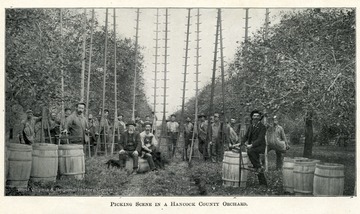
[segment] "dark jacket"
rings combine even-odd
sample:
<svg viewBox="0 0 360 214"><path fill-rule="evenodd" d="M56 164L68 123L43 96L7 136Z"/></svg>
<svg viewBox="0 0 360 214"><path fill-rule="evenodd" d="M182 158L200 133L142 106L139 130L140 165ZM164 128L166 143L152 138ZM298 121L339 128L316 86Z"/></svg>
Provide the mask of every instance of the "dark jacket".
<svg viewBox="0 0 360 214"><path fill-rule="evenodd" d="M142 146L139 133L138 132L134 132L132 136L133 138L132 140L133 144L129 143L132 141L130 139L129 141L130 135L128 131L127 131L123 133L120 139L120 145L119 143L120 150L133 151L138 151L139 155L142 147Z"/></svg>
<svg viewBox="0 0 360 214"><path fill-rule="evenodd" d="M265 136L266 132L266 127L260 121L256 126L250 125L246 132L246 133L244 136L243 142L249 141L248 142L250 145L251 143L253 148L260 147L266 148Z"/></svg>

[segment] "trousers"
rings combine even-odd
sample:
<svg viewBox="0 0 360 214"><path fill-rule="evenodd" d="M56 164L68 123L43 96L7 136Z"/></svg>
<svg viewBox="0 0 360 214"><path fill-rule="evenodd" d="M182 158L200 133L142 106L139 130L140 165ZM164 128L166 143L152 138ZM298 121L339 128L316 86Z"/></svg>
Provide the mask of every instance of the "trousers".
<svg viewBox="0 0 360 214"><path fill-rule="evenodd" d="M257 147L248 149L247 153L249 157L250 161L252 164L254 168L261 168L261 164L259 158L260 158L260 154L264 154L265 150L265 147L261 146Z"/></svg>
<svg viewBox="0 0 360 214"><path fill-rule="evenodd" d="M274 150L276 154L276 169L278 170L282 169L283 163L283 158L284 160L283 153L275 149L273 149L269 147L268 148L268 153L272 150ZM264 166L265 161L265 157L262 157L261 161L263 164Z"/></svg>
<svg viewBox="0 0 360 214"><path fill-rule="evenodd" d="M147 160L148 164L149 164L150 170L152 170L156 168L154 163L152 155L149 153L145 153L143 156L143 158Z"/></svg>
<svg viewBox="0 0 360 214"><path fill-rule="evenodd" d="M203 139L199 138L199 146L198 144L199 151L203 156L206 161L209 157L208 146L208 142L207 144L206 140L201 140Z"/></svg>
<svg viewBox="0 0 360 214"><path fill-rule="evenodd" d="M120 167L123 168L125 167L126 163L127 156L128 156L132 157L133 161L133 169L137 169L138 167L138 154L133 154L134 151L126 151L126 149L124 154L119 154Z"/></svg>
<svg viewBox="0 0 360 214"><path fill-rule="evenodd" d="M224 151L222 142L212 142L212 144L210 146L210 156L212 161L215 162L221 162L223 158L223 153Z"/></svg>

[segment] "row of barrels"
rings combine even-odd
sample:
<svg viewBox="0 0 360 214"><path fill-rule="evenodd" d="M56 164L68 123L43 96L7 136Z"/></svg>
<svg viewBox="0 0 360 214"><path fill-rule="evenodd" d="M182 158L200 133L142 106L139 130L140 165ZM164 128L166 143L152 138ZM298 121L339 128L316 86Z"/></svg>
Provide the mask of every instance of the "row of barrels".
<svg viewBox="0 0 360 214"><path fill-rule="evenodd" d="M55 182L58 175L61 176L70 176L81 181L84 177L85 171L85 161L84 157L83 146L74 144L61 145L45 144L41 143L31 145L11 143L7 145L6 158L6 185L9 187L15 187L20 189L27 188L29 180L36 182Z"/></svg>
<svg viewBox="0 0 360 214"><path fill-rule="evenodd" d="M303 195L326 196L339 196L343 195L344 187L344 165L332 163L322 163L318 160L310 159L299 157L292 158L284 157L283 174L283 182L284 192L295 193L295 195Z"/></svg>

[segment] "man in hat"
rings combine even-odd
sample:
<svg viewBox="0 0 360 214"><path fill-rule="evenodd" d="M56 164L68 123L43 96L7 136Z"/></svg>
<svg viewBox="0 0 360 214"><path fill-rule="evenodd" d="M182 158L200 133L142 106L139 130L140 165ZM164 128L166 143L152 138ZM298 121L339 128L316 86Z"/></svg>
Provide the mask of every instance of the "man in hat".
<svg viewBox="0 0 360 214"><path fill-rule="evenodd" d="M77 105L77 109L69 116L68 117L66 121L63 133L68 134L69 134L71 143L80 144L84 144L86 140L85 134L86 136L88 133L88 129L87 131L88 126L88 122L83 113L85 109L85 103L81 102L80 101Z"/></svg>
<svg viewBox="0 0 360 214"><path fill-rule="evenodd" d="M204 160L206 160L209 158L208 149L208 144L206 140L207 134L208 124L206 120L206 116L204 115L200 115L197 117L201 120L199 120L198 129L198 137L199 147L199 151L203 156Z"/></svg>
<svg viewBox="0 0 360 214"><path fill-rule="evenodd" d="M155 138L155 137L151 132L152 127L151 123L146 123L145 121L144 126L144 131L140 133L141 147L141 157L142 157L147 160L148 163L150 167L151 172L152 171L157 169L155 166L153 158L152 154L153 155L154 155L156 151L157 141Z"/></svg>
<svg viewBox="0 0 360 214"><path fill-rule="evenodd" d="M177 115L173 114L171 116L171 121L167 122L167 126L168 142L168 154L169 158L172 158L175 154L175 152L177 141L179 130L179 126L178 122L174 121L176 120L176 116Z"/></svg>
<svg viewBox="0 0 360 214"><path fill-rule="evenodd" d="M22 126L23 126L21 135L23 140L24 140L25 144L29 144L30 145L34 143L35 137L35 124L43 119L41 118L43 117L34 117L33 115L33 111L29 109L29 110L26 111L27 117L26 119L21 122Z"/></svg>
<svg viewBox="0 0 360 214"><path fill-rule="evenodd" d="M186 121L184 125L184 148L185 160L188 160L187 151L190 144L191 147L191 141L192 141L194 125L191 123L191 119L190 117L186 117Z"/></svg>
<svg viewBox="0 0 360 214"><path fill-rule="evenodd" d="M266 131L266 127L261 122L263 115L257 110L255 110L251 112L250 116L251 120L251 124L248 128L245 135L243 140L245 143L250 161L258 174L258 177L260 185L267 185L265 177L263 173L264 172L259 159L260 159L260 154L264 154L266 145L265 138Z"/></svg>
<svg viewBox="0 0 360 214"><path fill-rule="evenodd" d="M135 127L136 125L134 121L131 121L126 124L127 128L127 129L122 135L120 139L120 143L119 145L120 149L119 156L120 167L123 168L125 167L127 156L128 156L132 157L133 161L133 170L130 174L136 173L138 169L138 157L142 147L141 146L141 142L139 133L135 131Z"/></svg>

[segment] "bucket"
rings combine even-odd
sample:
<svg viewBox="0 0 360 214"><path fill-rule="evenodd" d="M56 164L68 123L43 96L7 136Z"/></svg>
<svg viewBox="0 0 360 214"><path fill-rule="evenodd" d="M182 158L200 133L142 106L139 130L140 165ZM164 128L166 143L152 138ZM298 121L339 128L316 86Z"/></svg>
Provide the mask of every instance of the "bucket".
<svg viewBox="0 0 360 214"><path fill-rule="evenodd" d="M316 163L317 163L321 162L318 160L309 159L305 160L295 160L293 173L294 177L294 191L296 195L312 195L313 191L313 184L315 167Z"/></svg>
<svg viewBox="0 0 360 214"><path fill-rule="evenodd" d="M84 178L85 170L85 162L83 149L83 145L71 144L67 144L69 145L59 145L58 150L59 166L59 170L60 176L68 176L73 177L78 180L82 180Z"/></svg>
<svg viewBox="0 0 360 214"><path fill-rule="evenodd" d="M293 158L285 157L284 156L283 171L282 169L283 175L283 187L285 192L293 193L294 191L294 179L293 174L294 164L295 160L305 160L308 158L298 157Z"/></svg>
<svg viewBox="0 0 360 214"><path fill-rule="evenodd" d="M7 151L8 159L7 181L6 183L8 187L15 187L19 189L25 189L27 188L31 170L32 162L32 148L30 145L22 144L11 143L7 145L9 146Z"/></svg>
<svg viewBox="0 0 360 214"><path fill-rule="evenodd" d="M138 167L139 165L138 170L139 173L143 173L149 171L150 169L149 165L146 159L140 158L138 160Z"/></svg>
<svg viewBox="0 0 360 214"><path fill-rule="evenodd" d="M224 186L239 187L239 167L240 153L236 153L231 151L226 151L224 154L224 158L222 168L222 176L223 184ZM248 169L247 171L249 161L248 156L246 152L242 152L242 158L243 160L241 164L241 172L240 187L246 187L247 178L248 174Z"/></svg>
<svg viewBox="0 0 360 214"><path fill-rule="evenodd" d="M30 180L38 182L40 181L45 182L55 182L58 170L58 146L53 144L50 144L41 143L37 144L33 144L32 149L33 147L32 156L32 167L31 171Z"/></svg>
<svg viewBox="0 0 360 214"><path fill-rule="evenodd" d="M317 163L315 169L314 175L313 192L314 196L341 196L343 195L344 187L344 165L340 164L328 163Z"/></svg>

